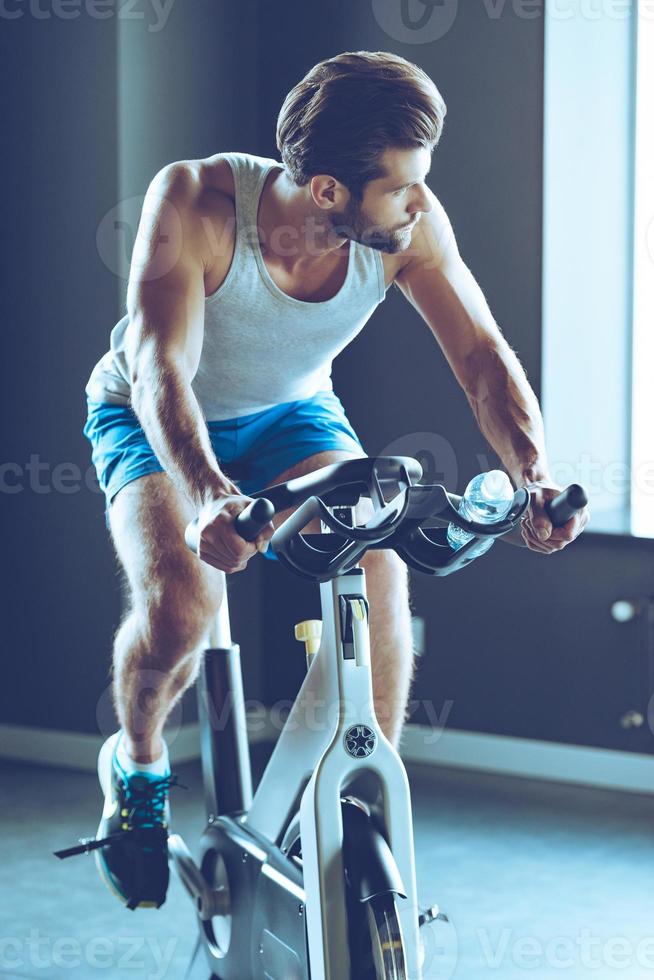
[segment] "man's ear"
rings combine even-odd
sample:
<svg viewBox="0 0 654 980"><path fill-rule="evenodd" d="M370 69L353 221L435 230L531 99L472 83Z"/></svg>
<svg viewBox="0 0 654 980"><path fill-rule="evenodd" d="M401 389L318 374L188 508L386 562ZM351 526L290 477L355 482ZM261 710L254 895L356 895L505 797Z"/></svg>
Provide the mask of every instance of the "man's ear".
<svg viewBox="0 0 654 980"><path fill-rule="evenodd" d="M311 195L316 206L322 209L329 209L337 204L344 188L337 180L329 175L317 175L312 177L309 185Z"/></svg>

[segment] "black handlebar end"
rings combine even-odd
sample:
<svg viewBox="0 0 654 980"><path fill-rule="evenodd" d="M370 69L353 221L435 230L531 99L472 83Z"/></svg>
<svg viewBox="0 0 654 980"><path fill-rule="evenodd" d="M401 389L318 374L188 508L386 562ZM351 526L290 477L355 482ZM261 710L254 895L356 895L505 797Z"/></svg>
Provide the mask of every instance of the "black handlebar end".
<svg viewBox="0 0 654 980"><path fill-rule="evenodd" d="M575 513L584 508L588 502L587 494L583 487L578 484L571 484L555 498L545 504L544 508L554 527L560 527L567 523Z"/></svg>
<svg viewBox="0 0 654 980"><path fill-rule="evenodd" d="M253 541L258 535L265 525L271 521L275 513L275 509L272 503L267 499L262 497L256 499L237 516L235 520L235 528L240 537L247 541Z"/></svg>

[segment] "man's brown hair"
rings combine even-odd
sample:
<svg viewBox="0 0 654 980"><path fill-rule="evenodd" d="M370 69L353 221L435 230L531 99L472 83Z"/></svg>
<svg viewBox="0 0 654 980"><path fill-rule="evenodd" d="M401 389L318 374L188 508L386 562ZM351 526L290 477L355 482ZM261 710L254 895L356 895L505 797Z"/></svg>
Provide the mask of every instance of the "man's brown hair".
<svg viewBox="0 0 654 980"><path fill-rule="evenodd" d="M433 151L442 133L447 106L434 83L422 69L398 55L387 52L345 52L316 64L286 96L277 121L276 144L288 173L297 185L304 186L317 174L329 174L345 185L355 198L361 200L365 184L371 180L387 176L380 159L385 149L423 147Z"/></svg>

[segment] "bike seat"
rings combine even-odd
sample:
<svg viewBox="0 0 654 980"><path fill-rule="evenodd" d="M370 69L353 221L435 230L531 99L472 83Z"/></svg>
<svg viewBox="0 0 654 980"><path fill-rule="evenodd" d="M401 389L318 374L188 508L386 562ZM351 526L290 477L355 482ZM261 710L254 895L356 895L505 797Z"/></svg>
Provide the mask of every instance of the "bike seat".
<svg viewBox="0 0 654 980"><path fill-rule="evenodd" d="M422 468L419 462L411 457L395 456L355 458L332 464L282 483L249 494L253 498L266 497L278 512L298 506L310 497L318 495L327 505L355 505L361 496L369 496L380 508L385 504L384 490L392 496L422 478Z"/></svg>

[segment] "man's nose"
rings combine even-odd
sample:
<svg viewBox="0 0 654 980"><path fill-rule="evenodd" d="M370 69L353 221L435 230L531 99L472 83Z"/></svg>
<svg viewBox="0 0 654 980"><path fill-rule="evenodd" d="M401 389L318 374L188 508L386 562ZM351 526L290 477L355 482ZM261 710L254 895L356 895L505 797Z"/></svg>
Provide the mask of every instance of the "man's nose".
<svg viewBox="0 0 654 980"><path fill-rule="evenodd" d="M421 191L416 199L408 210L412 216L417 213L426 213L432 210L432 206L428 197L424 191Z"/></svg>
<svg viewBox="0 0 654 980"><path fill-rule="evenodd" d="M429 198L425 188L421 186L419 194L419 202L417 205L416 210L426 213L430 212L432 209L432 205Z"/></svg>

